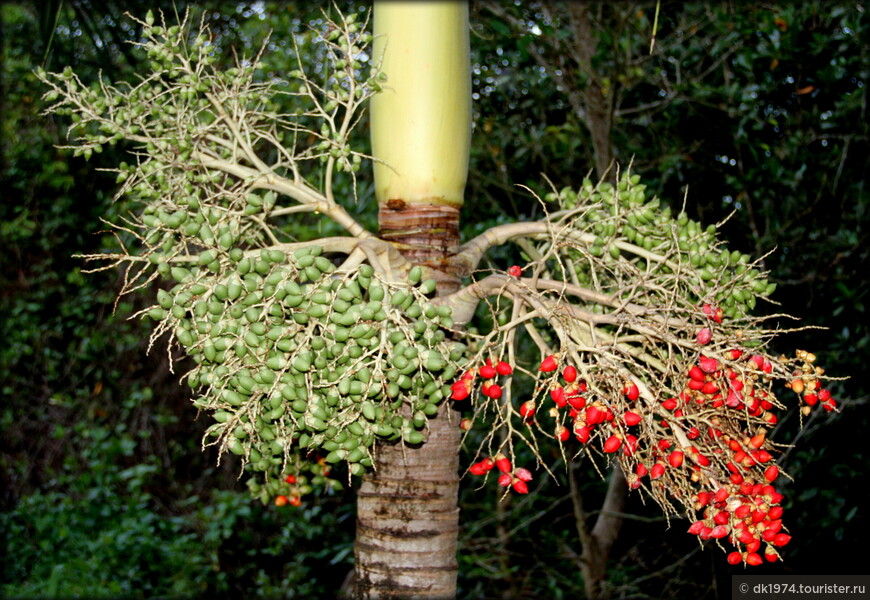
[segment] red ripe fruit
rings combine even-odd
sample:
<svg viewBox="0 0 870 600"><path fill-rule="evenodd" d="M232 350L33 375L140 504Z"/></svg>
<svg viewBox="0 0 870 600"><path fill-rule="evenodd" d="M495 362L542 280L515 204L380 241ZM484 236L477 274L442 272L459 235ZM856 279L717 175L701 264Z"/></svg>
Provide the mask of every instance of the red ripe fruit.
<svg viewBox="0 0 870 600"><path fill-rule="evenodd" d="M472 419L468 418L464 418L460 420L459 428L463 430L463 431L467 431L471 429L473 425L473 423Z"/></svg>
<svg viewBox="0 0 870 600"><path fill-rule="evenodd" d="M698 520L691 525L688 529L688 533L695 535L699 535L705 526L705 522L702 520Z"/></svg>
<svg viewBox="0 0 870 600"><path fill-rule="evenodd" d="M302 505L302 502L300 497L295 495L290 497L289 503L293 506L298 507Z"/></svg>
<svg viewBox="0 0 870 600"><path fill-rule="evenodd" d="M711 341L712 337L712 333L710 329L705 327L698 331L696 336L696 340L699 345L705 345Z"/></svg>
<svg viewBox="0 0 870 600"><path fill-rule="evenodd" d="M773 541L774 545L778 547L782 547L789 543L791 536L787 534L783 533L778 533L775 537Z"/></svg>
<svg viewBox="0 0 870 600"><path fill-rule="evenodd" d="M503 473L510 473L512 470L512 465L510 460L502 454L496 456L495 462L495 466Z"/></svg>
<svg viewBox="0 0 870 600"><path fill-rule="evenodd" d="M702 507L708 504L710 500L710 493L706 491L702 491L697 494L697 503Z"/></svg>
<svg viewBox="0 0 870 600"><path fill-rule="evenodd" d="M470 386L467 381L458 381L451 386L452 388L451 399L459 401L466 399L469 395L470 391Z"/></svg>
<svg viewBox="0 0 870 600"><path fill-rule="evenodd" d="M730 533L730 529L727 525L721 524L723 525L718 525L714 528L709 536L714 538L719 539L726 537Z"/></svg>
<svg viewBox="0 0 870 600"><path fill-rule="evenodd" d="M482 461L469 466L469 472L473 475L479 476L484 474L490 470L486 468Z"/></svg>
<svg viewBox="0 0 870 600"><path fill-rule="evenodd" d="M684 454L681 450L673 450L668 457L668 461L671 466L675 468L679 467L683 464Z"/></svg>
<svg viewBox="0 0 870 600"><path fill-rule="evenodd" d="M486 379L490 379L495 377L497 373L496 368L489 364L485 364L479 368L479 373L482 377Z"/></svg>
<svg viewBox="0 0 870 600"><path fill-rule="evenodd" d="M736 508L734 512L735 516L740 519L744 518L751 513L752 507L748 504L742 504Z"/></svg>
<svg viewBox="0 0 870 600"><path fill-rule="evenodd" d="M662 402L662 405L665 409L670 410L674 410L677 406L677 400L674 398L668 398Z"/></svg>
<svg viewBox="0 0 870 600"><path fill-rule="evenodd" d="M286 496L282 495L278 495L275 499L274 501L275 505L279 507L284 506L288 504L289 500Z"/></svg>
<svg viewBox="0 0 870 600"><path fill-rule="evenodd" d="M512 265L508 270L509 275L510 275L517 278L521 277L522 273L522 269L520 266L516 265Z"/></svg>
<svg viewBox="0 0 870 600"><path fill-rule="evenodd" d="M724 510L721 510L714 515L713 519L715 524L720 525L724 525L728 523L730 519L730 515L728 511Z"/></svg>
<svg viewBox="0 0 870 600"><path fill-rule="evenodd" d="M522 417L526 419L530 419L534 416L536 405L534 400L530 400L523 402L519 409L519 412Z"/></svg>
<svg viewBox="0 0 870 600"><path fill-rule="evenodd" d="M589 439L590 435L590 428L585 426L581 426L574 429L575 438L582 443L586 443Z"/></svg>
<svg viewBox="0 0 870 600"><path fill-rule="evenodd" d="M728 498L730 494L728 490L724 487L720 487L716 492L714 496L714 502L725 502Z"/></svg>
<svg viewBox="0 0 870 600"><path fill-rule="evenodd" d="M761 556L755 552L749 552L746 557L746 563L751 566L757 566L763 563Z"/></svg>
<svg viewBox="0 0 870 600"><path fill-rule="evenodd" d="M734 565L740 564L742 562L743 558L741 553L735 551L728 554L726 560L729 564Z"/></svg>
<svg viewBox="0 0 870 600"><path fill-rule="evenodd" d="M719 388L716 382L712 381L708 381L703 386L700 391L704 394L708 395L712 395L718 392Z"/></svg>
<svg viewBox="0 0 870 600"><path fill-rule="evenodd" d="M624 414L623 419L624 423L628 426L634 426L638 424L642 419L640 415L633 412L629 411Z"/></svg>
<svg viewBox="0 0 870 600"><path fill-rule="evenodd" d="M562 375L563 379L568 383L572 383L576 381L577 375L577 369L573 365L569 365L564 368Z"/></svg>
<svg viewBox="0 0 870 600"><path fill-rule="evenodd" d="M515 492L522 494L527 494L529 490L527 484L523 481L518 479L512 482L512 486Z"/></svg>
<svg viewBox="0 0 870 600"><path fill-rule="evenodd" d="M653 465L650 471L650 476L652 479L656 479L660 477L664 474L665 468L664 464L658 462Z"/></svg>
<svg viewBox="0 0 870 600"><path fill-rule="evenodd" d="M611 435L605 442L603 446L603 451L606 453L612 453L618 450L622 443L621 439L615 435Z"/></svg>
<svg viewBox="0 0 870 600"><path fill-rule="evenodd" d="M764 471L764 476L768 481L772 482L778 477L779 473L778 467L775 465L771 465Z"/></svg>
<svg viewBox="0 0 870 600"><path fill-rule="evenodd" d="M566 426L562 425L558 425L555 430L555 437L560 441L565 441L570 437L570 432Z"/></svg>
<svg viewBox="0 0 870 600"><path fill-rule="evenodd" d="M687 432L687 436L690 440L694 440L698 438L701 434L697 427L691 427Z"/></svg>
<svg viewBox="0 0 870 600"><path fill-rule="evenodd" d="M605 413L596 406L592 405L586 409L586 422L590 425L594 425L603 421L605 417Z"/></svg>
<svg viewBox="0 0 870 600"><path fill-rule="evenodd" d="M540 372L550 372L554 371L558 368L558 364L556 360L555 356L551 355L545 358L542 362L539 368Z"/></svg>
<svg viewBox="0 0 870 600"><path fill-rule="evenodd" d="M523 481L527 482L533 479L532 473L528 469L522 468L517 468L514 473L515 477Z"/></svg>
<svg viewBox="0 0 870 600"><path fill-rule="evenodd" d="M709 374L713 373L718 370L719 366L718 362L715 358L704 356L702 355L699 360L699 366L704 372Z"/></svg>
<svg viewBox="0 0 870 600"><path fill-rule="evenodd" d="M497 384L493 384L486 386L486 385L482 387L482 390L485 395L493 399L499 399L502 395L502 388Z"/></svg>
<svg viewBox="0 0 870 600"><path fill-rule="evenodd" d="M774 506L769 509L768 514L768 518L773 520L777 520L781 518L783 513L783 508L780 506Z"/></svg>
<svg viewBox="0 0 870 600"><path fill-rule="evenodd" d="M758 434L750 438L749 445L757 449L761 447L765 440L765 434Z"/></svg>
<svg viewBox="0 0 870 600"><path fill-rule="evenodd" d="M550 395L553 400L557 406L561 408L565 406L568 401L564 389L561 387L556 387L550 390Z"/></svg>
<svg viewBox="0 0 870 600"><path fill-rule="evenodd" d="M584 397L580 396L568 396L567 401L573 409L580 410L586 406L586 401Z"/></svg>
<svg viewBox="0 0 870 600"><path fill-rule="evenodd" d="M296 482L296 478L294 475L290 474L285 478L285 482L291 484L297 483Z"/></svg>
<svg viewBox="0 0 870 600"><path fill-rule="evenodd" d="M773 459L772 455L768 451L761 449L763 450L758 450L752 453L752 457L757 461L761 463L768 462Z"/></svg>
<svg viewBox="0 0 870 600"><path fill-rule="evenodd" d="M508 473L503 473L499 476L498 483L501 487L506 487L512 484L514 478Z"/></svg>
<svg viewBox="0 0 870 600"><path fill-rule="evenodd" d="M699 381L704 381L705 377L705 373L701 369L701 368L696 365L689 370L688 375L692 380Z"/></svg>
<svg viewBox="0 0 870 600"><path fill-rule="evenodd" d="M769 547L764 554L764 558L769 562L776 562L779 558L779 557L775 550Z"/></svg>
<svg viewBox="0 0 870 600"><path fill-rule="evenodd" d="M631 401L637 400L639 396L639 391L638 387L635 383L631 382L627 382L624 387L623 390L624 395Z"/></svg>
<svg viewBox="0 0 870 600"><path fill-rule="evenodd" d="M642 463L638 463L635 469L635 473L640 477L643 477L647 475L648 471L647 467Z"/></svg>
<svg viewBox="0 0 870 600"><path fill-rule="evenodd" d="M512 366L508 363L503 361L499 361L495 367L496 371L499 375L506 376L510 375L514 372Z"/></svg>

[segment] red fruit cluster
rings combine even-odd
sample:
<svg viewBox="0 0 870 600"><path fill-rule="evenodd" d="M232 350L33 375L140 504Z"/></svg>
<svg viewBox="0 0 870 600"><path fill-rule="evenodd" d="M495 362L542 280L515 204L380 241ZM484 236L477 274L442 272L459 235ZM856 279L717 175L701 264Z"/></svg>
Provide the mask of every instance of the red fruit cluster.
<svg viewBox="0 0 870 600"><path fill-rule="evenodd" d="M466 371L451 387L451 399L458 401L464 400L470 396L473 389L475 378L479 375L483 380L480 391L483 395L493 399L499 399L503 392L502 387L494 380L499 376L509 376L514 372L511 365L503 361L499 361L494 365L491 359L486 359L485 364L479 368Z"/></svg>
<svg viewBox="0 0 870 600"><path fill-rule="evenodd" d="M588 382L559 354L544 357L538 368L538 386L535 397L519 406L519 413L528 426L539 425L534 413L552 399L547 414L554 419L553 437L562 444L574 436L580 444L590 444L594 437L601 452L619 461L631 490L644 486L667 509L675 498L690 512L700 511L689 531L705 540L710 538L730 541L735 548L727 561L752 565L780 559L779 550L792 538L783 530L781 496L772 485L781 474L773 455L773 446L767 439L767 430L777 423L776 409L783 407L774 394L772 380L790 376L788 387L802 398L804 415L818 403L828 410L836 410L836 403L821 383L823 370L814 365L815 355L799 350L795 360L777 358L744 348L726 348L714 342L724 315L719 307L703 305L706 324L695 331L694 340L699 350L697 358L686 366L679 376L666 381L667 392L657 399L651 395L665 388L659 383L638 378L633 374L614 382L612 373L592 370ZM487 364L464 375L453 387L455 400L467 397L478 374L492 386L500 370L488 360ZM508 459L501 457L505 462L498 483L522 493L528 492L524 470L513 470ZM469 468L472 474L481 475L496 467L497 459L487 458ZM481 387L481 394L492 397Z"/></svg>
<svg viewBox="0 0 870 600"><path fill-rule="evenodd" d="M781 559L777 550L791 541L791 536L782 531L782 494L778 493L772 485L754 482L749 478L737 483L733 481L716 489L702 490L696 494L694 508L700 512L700 518L689 527L688 532L702 539L726 539L737 549L728 555L727 560L730 564L744 563L755 566L763 563L762 555L759 551L764 543L763 559L772 562Z"/></svg>
<svg viewBox="0 0 870 600"><path fill-rule="evenodd" d="M469 472L474 475L484 475L495 468L500 472L498 482L500 486L506 487L510 486L514 491L520 494L528 494L528 489L527 482L531 481L533 477L530 471L521 467L514 469L510 460L500 453L493 457L487 457L469 467Z"/></svg>

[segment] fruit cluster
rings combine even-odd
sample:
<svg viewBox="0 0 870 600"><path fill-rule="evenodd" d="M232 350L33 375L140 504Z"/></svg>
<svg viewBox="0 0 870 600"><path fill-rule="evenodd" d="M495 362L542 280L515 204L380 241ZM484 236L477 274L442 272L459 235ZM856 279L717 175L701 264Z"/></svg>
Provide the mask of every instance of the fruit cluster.
<svg viewBox="0 0 870 600"><path fill-rule="evenodd" d="M177 284L158 294L158 305L147 312L164 329L169 329L197 364L186 377L191 388L202 391L194 404L213 413L216 421L207 432L221 447L245 457L248 470L265 473L265 483L251 488L265 500L284 491L288 468L299 469L297 455L319 456L326 465L346 461L352 474L362 474L372 463L371 449L376 439L422 444L428 419L437 412L440 401L452 392L444 382L453 378L464 355L463 346L446 339L446 330L453 326L450 307L435 307L426 297L434 291L435 280L422 280L422 269L412 267L405 282L388 282L365 263L353 273L335 273L333 263L324 257L320 247L310 246L288 253L270 248L256 254L211 250L202 251L195 267L171 267L170 274ZM296 495L304 494L312 484L329 483L322 469L302 484Z"/></svg>
<svg viewBox="0 0 870 600"><path fill-rule="evenodd" d="M663 206L658 198L646 199L645 187L638 176L624 172L615 185L605 182L595 185L587 178L577 191L566 187L559 192L546 195L545 200L556 202L569 211L572 229L587 232L583 247L566 251L566 256L575 266L575 275L582 286L591 283L600 291L616 291L624 288L626 282L639 276L652 277L679 274L679 278L669 280L670 285L664 286L660 296L655 291L656 285L647 286L648 306L667 306L676 285L682 298L693 304L699 304L704 299L721 307L726 318L742 317L755 308L757 297L770 295L777 286L767 280L762 273L752 267L749 255L723 248L717 240L715 224L705 227L682 212L674 218L669 206ZM614 271L614 267L625 260L635 267L622 275Z"/></svg>
<svg viewBox="0 0 870 600"><path fill-rule="evenodd" d="M777 410L783 408L773 391L774 380L781 379L805 401L804 411L817 403L832 411L836 405L828 390L821 386L822 369L813 365L814 354L798 350L795 360L771 356L745 346L728 345L735 340L719 329L725 319L722 309L706 302L698 311L700 320L708 322L694 331L691 341L696 349L695 360L675 371L668 385L677 393L663 394L664 388L639 376L592 369L590 364L572 363L565 352L544 356L537 368L535 397L521 401L516 409L505 398L503 418L518 418L531 431L537 427L562 444L573 438L583 446L618 461L630 489L644 489L669 513L696 515L689 532L703 539L729 540L737 549L727 559L752 565L779 559L778 550L791 539L782 526L782 495L772 486L781 473L774 459L775 447L768 438L768 430L777 423ZM484 401L503 398L496 377L513 375L513 365L488 359L480 367L467 369L451 387L453 401ZM468 470L472 475L485 475L496 466L501 473L499 484L527 494L527 481L502 453L475 462ZM553 421L542 429L537 415L542 412ZM683 506L682 512L672 508L672 499Z"/></svg>

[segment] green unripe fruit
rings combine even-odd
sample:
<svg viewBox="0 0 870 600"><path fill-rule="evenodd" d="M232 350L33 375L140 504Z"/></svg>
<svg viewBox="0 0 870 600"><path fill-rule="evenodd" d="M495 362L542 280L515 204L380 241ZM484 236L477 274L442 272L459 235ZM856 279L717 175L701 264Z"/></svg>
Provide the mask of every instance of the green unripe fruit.
<svg viewBox="0 0 870 600"><path fill-rule="evenodd" d="M423 272L421 267L418 265L414 265L410 270L408 276L409 281L413 284L419 283L422 277Z"/></svg>

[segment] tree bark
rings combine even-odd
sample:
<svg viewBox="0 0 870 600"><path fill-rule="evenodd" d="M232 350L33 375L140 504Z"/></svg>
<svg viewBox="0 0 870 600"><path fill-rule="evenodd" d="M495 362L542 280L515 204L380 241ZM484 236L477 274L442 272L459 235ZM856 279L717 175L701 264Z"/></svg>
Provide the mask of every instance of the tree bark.
<svg viewBox="0 0 870 600"><path fill-rule="evenodd" d="M382 70L388 75L384 91L372 100L372 142L375 159L375 185L379 206L380 237L393 244L408 261L428 267L427 276L436 279L438 295L458 290L459 276L448 267L448 260L459 247L459 216L467 174L470 139L470 70L467 3L457 2L374 2L375 60L383 56ZM364 478L358 497L354 593L355 598L424 599L455 598L458 567L456 558L459 524L458 493L458 454L461 438L457 420L450 418L447 402L429 422L427 437L421 448L382 444L377 449L374 472Z"/></svg>

